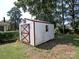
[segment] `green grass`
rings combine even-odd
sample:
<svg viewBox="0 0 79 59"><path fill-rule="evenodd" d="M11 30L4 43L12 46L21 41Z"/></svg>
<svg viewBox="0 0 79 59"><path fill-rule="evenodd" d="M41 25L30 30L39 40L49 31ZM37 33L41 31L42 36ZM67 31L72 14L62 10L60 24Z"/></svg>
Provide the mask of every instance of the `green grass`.
<svg viewBox="0 0 79 59"><path fill-rule="evenodd" d="M75 54L76 52L75 56L76 57L72 59L79 59L79 35L59 35L61 36L57 36L56 39L43 44L36 47L35 47L28 45L24 45L20 43L15 44L17 43L12 43L0 45L0 59L32 59L32 56L34 59L34 56L40 57L40 59L49 59L47 58L49 54L50 56L50 52L54 49L52 48L59 44L65 44L72 43L75 48ZM63 55L63 54L62 53L62 55ZM62 56L61 55L61 57L62 57Z"/></svg>
<svg viewBox="0 0 79 59"><path fill-rule="evenodd" d="M12 43L10 44L0 45L0 59L25 59L25 49L23 45L19 44Z"/></svg>

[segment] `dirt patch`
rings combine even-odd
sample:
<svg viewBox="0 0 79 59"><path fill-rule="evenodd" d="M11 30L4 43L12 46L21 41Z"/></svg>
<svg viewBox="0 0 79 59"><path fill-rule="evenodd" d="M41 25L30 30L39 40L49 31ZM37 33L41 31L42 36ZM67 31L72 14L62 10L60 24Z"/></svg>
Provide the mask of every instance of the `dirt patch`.
<svg viewBox="0 0 79 59"><path fill-rule="evenodd" d="M50 53L46 50L39 49L35 47L29 47L29 49L28 47L26 52L29 58L27 59L48 59L48 53Z"/></svg>
<svg viewBox="0 0 79 59"><path fill-rule="evenodd" d="M29 44L26 49L26 52L29 58L27 59L74 59L75 57L76 52L75 54L76 50L75 49L75 39L74 41L73 36L65 36L67 37L63 36L59 36L57 39L51 40L47 42L36 47L31 46L30 48Z"/></svg>
<svg viewBox="0 0 79 59"><path fill-rule="evenodd" d="M27 59L74 59L75 55L75 50L73 45L71 44L59 44L55 46L50 50L38 49L40 48L32 47L28 46L27 51L26 52L29 58Z"/></svg>
<svg viewBox="0 0 79 59"><path fill-rule="evenodd" d="M75 51L74 46L70 45L72 44L68 45L65 44L61 45L62 44L55 46L52 50L50 54L49 59L74 59L75 55Z"/></svg>

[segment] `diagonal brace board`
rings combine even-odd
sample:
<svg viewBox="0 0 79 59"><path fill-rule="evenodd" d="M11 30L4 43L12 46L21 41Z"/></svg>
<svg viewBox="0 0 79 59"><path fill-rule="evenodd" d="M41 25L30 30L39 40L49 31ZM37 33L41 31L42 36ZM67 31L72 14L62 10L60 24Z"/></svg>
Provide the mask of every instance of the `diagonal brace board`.
<svg viewBox="0 0 79 59"><path fill-rule="evenodd" d="M21 25L22 31L21 29L22 41L25 39L27 42L28 44L30 41L30 25L28 24L23 24L25 25ZM28 39L28 37L29 37L29 38Z"/></svg>

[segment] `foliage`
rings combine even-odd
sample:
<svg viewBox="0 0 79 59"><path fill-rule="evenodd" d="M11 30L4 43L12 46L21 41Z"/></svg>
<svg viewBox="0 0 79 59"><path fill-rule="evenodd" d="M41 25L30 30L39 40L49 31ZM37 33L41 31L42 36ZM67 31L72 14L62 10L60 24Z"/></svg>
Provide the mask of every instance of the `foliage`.
<svg viewBox="0 0 79 59"><path fill-rule="evenodd" d="M78 35L79 34L79 20L75 22L75 31Z"/></svg>
<svg viewBox="0 0 79 59"><path fill-rule="evenodd" d="M79 14L78 9L79 11L79 0L61 0L57 0L56 7L56 15L55 15L57 19L58 17L59 23L60 23L67 21L73 24L69 24L73 27L74 30L75 24L76 19L79 19L79 15L77 14ZM63 3L61 2L63 1ZM63 6L61 5L63 4ZM63 12L62 10L63 8ZM59 19L63 19L61 20ZM74 10L74 8L75 8L75 9ZM62 15L62 16L61 17L61 15ZM64 19L64 21L63 20Z"/></svg>
<svg viewBox="0 0 79 59"><path fill-rule="evenodd" d="M21 6L23 8L24 12L29 11L31 15L32 14L34 16L36 16L36 19L43 20L45 20L51 22L51 23L54 22L53 17L53 13L55 9L55 0L17 0L19 1L15 2L15 5L20 8Z"/></svg>
<svg viewBox="0 0 79 59"><path fill-rule="evenodd" d="M64 26L65 21L67 21L73 24L69 24L73 27L74 30L75 26L75 20L79 18L77 14L79 14L78 10L79 10L77 7L79 7L79 1L75 0L18 0L18 1L14 3L17 7L21 8L21 6L25 13L26 11L31 12L29 13L37 17L36 18L36 19L50 21L48 22L54 23L55 27L56 26L58 22L60 26L61 25L62 26L63 24L63 31L64 33L64 28L65 24Z"/></svg>
<svg viewBox="0 0 79 59"><path fill-rule="evenodd" d="M64 27L64 34L68 34L66 33L73 34L74 33L73 30L68 28ZM59 31L62 35L63 31L63 27L59 27Z"/></svg>
<svg viewBox="0 0 79 59"><path fill-rule="evenodd" d="M20 8L14 7L9 11L8 10L7 15L11 17L10 18L11 23L13 23L15 27L16 28L17 28L19 23L21 19L20 18L22 15L20 10L18 9Z"/></svg>
<svg viewBox="0 0 79 59"><path fill-rule="evenodd" d="M12 41L16 41L16 39L19 35L19 33L17 32L1 32L0 35L0 43Z"/></svg>

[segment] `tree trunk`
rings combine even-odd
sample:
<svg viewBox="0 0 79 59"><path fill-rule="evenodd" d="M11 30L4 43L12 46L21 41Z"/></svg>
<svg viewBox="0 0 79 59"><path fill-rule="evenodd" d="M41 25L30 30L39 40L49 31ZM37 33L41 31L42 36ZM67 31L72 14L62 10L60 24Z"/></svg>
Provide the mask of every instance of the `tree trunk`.
<svg viewBox="0 0 79 59"><path fill-rule="evenodd" d="M75 19L74 8L74 2L76 1L72 0L72 21L73 31L75 28Z"/></svg>
<svg viewBox="0 0 79 59"><path fill-rule="evenodd" d="M62 1L62 17L63 29L63 35L64 33L64 13L63 4L63 0Z"/></svg>

